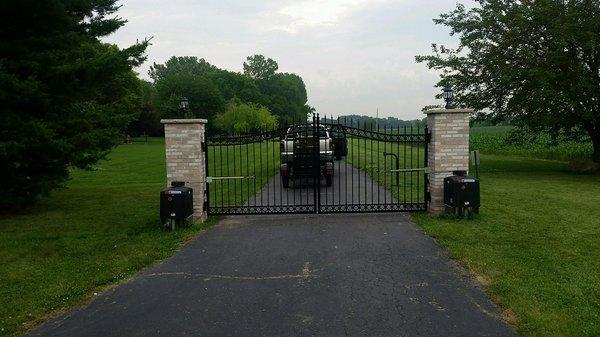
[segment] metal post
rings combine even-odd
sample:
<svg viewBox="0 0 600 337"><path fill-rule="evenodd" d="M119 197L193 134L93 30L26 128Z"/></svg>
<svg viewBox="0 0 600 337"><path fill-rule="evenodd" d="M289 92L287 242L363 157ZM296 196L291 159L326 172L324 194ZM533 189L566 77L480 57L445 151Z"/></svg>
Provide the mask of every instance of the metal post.
<svg viewBox="0 0 600 337"><path fill-rule="evenodd" d="M396 173L395 175L396 177L396 186L400 185L399 184L399 158L397 154L393 153L383 152L384 157L391 156L395 157L395 161L396 165L395 169Z"/></svg>

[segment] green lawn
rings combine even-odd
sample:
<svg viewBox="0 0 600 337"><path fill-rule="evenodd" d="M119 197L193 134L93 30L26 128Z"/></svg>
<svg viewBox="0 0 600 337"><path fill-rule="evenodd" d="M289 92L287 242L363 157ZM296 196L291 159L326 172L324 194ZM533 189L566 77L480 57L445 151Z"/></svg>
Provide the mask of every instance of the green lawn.
<svg viewBox="0 0 600 337"><path fill-rule="evenodd" d="M418 223L442 246L480 279L494 300L516 317L515 327L522 336L600 336L600 175L577 175L566 171L566 164L562 162L505 156L483 155L481 168L482 206L480 215L471 221L443 218L431 218L423 214L414 216Z"/></svg>
<svg viewBox="0 0 600 337"><path fill-rule="evenodd" d="M22 332L49 315L81 303L92 296L93 292L125 279L157 260L168 257L187 239L205 227L196 225L188 229L171 232L162 231L158 217L158 193L165 185L164 140L151 139L149 143L138 143L120 146L109 155L110 160L99 163L94 172L74 171L67 189L57 191L34 207L22 210L19 214L0 217L0 335L10 335Z"/></svg>

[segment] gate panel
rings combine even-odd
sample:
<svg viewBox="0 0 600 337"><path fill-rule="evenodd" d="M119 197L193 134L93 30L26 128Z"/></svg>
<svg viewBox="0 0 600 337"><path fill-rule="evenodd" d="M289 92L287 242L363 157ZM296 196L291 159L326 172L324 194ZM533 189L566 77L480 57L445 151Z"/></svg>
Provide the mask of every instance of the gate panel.
<svg viewBox="0 0 600 337"><path fill-rule="evenodd" d="M288 128L274 128L274 129L250 135L218 136L208 138L207 155L208 211L208 215L237 214L271 214L294 213L316 213L316 208L313 193L308 193L301 189L291 189L285 188L279 175L282 155L281 142L285 137Z"/></svg>
<svg viewBox="0 0 600 337"><path fill-rule="evenodd" d="M250 135L219 136L207 138L208 210L209 215L226 214L262 214L420 211L426 210L427 128L413 127L380 128L376 125L359 124L346 119L326 120L314 115L311 123L300 123Z"/></svg>
<svg viewBox="0 0 600 337"><path fill-rule="evenodd" d="M336 160L334 165L336 173L333 187L321 187L321 201L319 206L320 213L422 211L426 210L426 188L427 128L411 127L380 128L374 124L360 124L346 119L326 120L320 122L329 129L334 136L341 133L347 144L347 155L340 160Z"/></svg>

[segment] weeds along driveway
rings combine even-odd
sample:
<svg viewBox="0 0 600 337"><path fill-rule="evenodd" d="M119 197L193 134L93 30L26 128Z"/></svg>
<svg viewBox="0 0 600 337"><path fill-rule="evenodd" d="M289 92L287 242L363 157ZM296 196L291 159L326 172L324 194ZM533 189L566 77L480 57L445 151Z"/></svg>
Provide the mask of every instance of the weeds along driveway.
<svg viewBox="0 0 600 337"><path fill-rule="evenodd" d="M461 269L455 265L435 243L425 235L403 214L331 215L228 217L181 249L175 256L145 271L130 281L99 296L88 305L47 323L31 334L37 336L150 336L157 335L182 336L515 336L514 331L503 322L499 311Z"/></svg>

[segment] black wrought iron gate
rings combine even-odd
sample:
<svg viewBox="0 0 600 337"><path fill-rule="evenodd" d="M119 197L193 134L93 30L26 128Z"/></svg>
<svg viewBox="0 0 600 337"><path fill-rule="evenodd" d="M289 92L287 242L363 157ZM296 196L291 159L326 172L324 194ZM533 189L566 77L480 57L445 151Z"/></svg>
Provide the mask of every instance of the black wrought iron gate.
<svg viewBox="0 0 600 337"><path fill-rule="evenodd" d="M245 135L224 135L208 137L206 153L208 210L209 215L226 214L339 213L348 212L379 212L426 211L426 194L428 133L427 128L414 125L380 126L374 123L353 121L349 119L327 119L314 115L311 121L302 122Z"/></svg>

